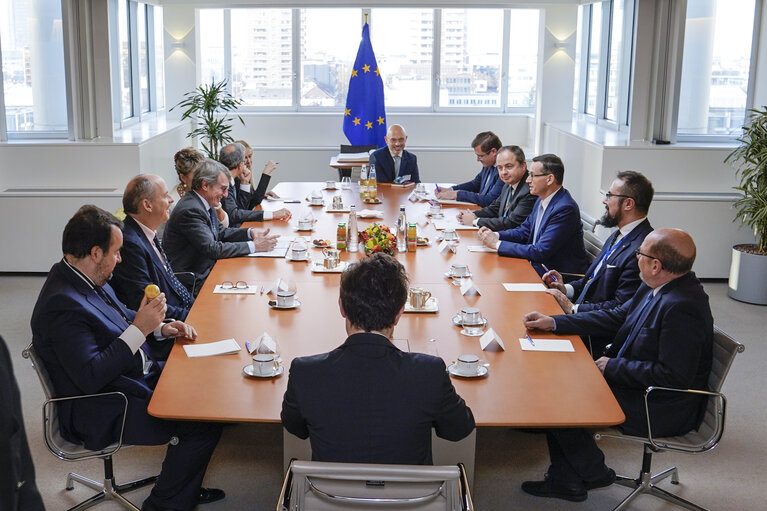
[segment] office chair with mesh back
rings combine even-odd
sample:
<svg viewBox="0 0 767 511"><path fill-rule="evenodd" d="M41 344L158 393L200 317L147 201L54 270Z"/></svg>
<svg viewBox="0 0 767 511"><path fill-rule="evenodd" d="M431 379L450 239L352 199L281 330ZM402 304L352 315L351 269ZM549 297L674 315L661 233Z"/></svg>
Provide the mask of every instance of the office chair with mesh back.
<svg viewBox="0 0 767 511"><path fill-rule="evenodd" d="M339 463L300 461L294 459L288 468L276 509L280 511L316 511L390 509L401 511L470 511L474 509L463 464L446 466Z"/></svg>
<svg viewBox="0 0 767 511"><path fill-rule="evenodd" d="M709 391L673 389L658 387L649 387L645 393L645 407L648 420L649 435L645 437L623 435L615 431L596 433L595 439L612 438L637 442L643 444L643 461L639 475L636 479L618 475L615 483L634 489L613 511L626 510L630 503L641 494L648 493L687 509L706 511L706 509L656 486L661 480L671 477L671 484L679 484L677 467L672 467L654 475L651 473L652 452L672 451L697 454L709 451L717 446L724 432L726 404L726 397L720 392L725 379L737 353L741 353L746 349L743 345L715 326L712 366L708 381ZM653 392L681 392L709 396L704 418L699 428L680 436L654 439L649 418L648 397Z"/></svg>
<svg viewBox="0 0 767 511"><path fill-rule="evenodd" d="M43 432L46 445L51 453L58 458L67 461L76 461L102 457L104 464L104 481L99 482L72 472L67 475L66 490L73 490L75 481L99 492L90 498L71 508L67 511L79 511L90 507L104 500L115 500L128 510L139 511L139 509L121 494L153 483L157 480L156 476L122 484L116 484L113 472L112 455L123 447L122 440L127 399L122 392L111 392L59 398L54 397L54 389L47 372L31 342L22 353L23 357L29 359L38 376L46 398L43 407ZM60 433L57 407L59 403L80 399L102 398L106 396L111 396L122 401L125 408L118 441L98 451L87 449L81 444L69 442Z"/></svg>

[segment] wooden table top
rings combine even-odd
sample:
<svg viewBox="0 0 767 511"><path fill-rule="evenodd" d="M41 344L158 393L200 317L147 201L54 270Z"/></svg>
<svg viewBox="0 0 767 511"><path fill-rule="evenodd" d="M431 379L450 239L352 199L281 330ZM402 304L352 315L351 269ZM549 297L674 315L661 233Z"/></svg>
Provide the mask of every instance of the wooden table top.
<svg viewBox="0 0 767 511"><path fill-rule="evenodd" d="M394 331L394 338L405 340L411 352L438 353L448 365L463 353L474 353L490 364L488 377L475 379L451 378L457 390L472 409L478 426L603 426L623 423L624 415L579 336L561 336L572 341L574 353L522 351L518 339L526 334L521 319L524 313L535 310L548 314L562 313L552 296L541 292L506 292L501 282L541 282L527 261L468 251L466 246L480 244L474 231L459 231L461 241L456 254L440 254L436 243L396 257L405 265L413 285L428 289L439 302L439 313L405 313ZM160 418L238 422L278 422L290 364L294 357L330 351L344 342L346 335L338 307L339 274L312 273L308 262L290 262L282 258L236 258L217 261L186 320L198 330L200 344L234 337L243 348L238 354L188 359L179 340L174 347L148 407L149 413ZM291 222L274 221L262 224L285 236L296 237L296 218L310 209L318 221L308 237L335 240L337 222L348 220L348 214L326 213L322 207L309 207L303 197L325 185L320 183L280 183L274 190L283 197L300 198L302 203L264 202L266 211L286 207L294 213ZM383 204L360 207L356 183L351 191L322 191L328 204L333 194L341 193L347 206L352 199L359 209L384 210L383 224L395 225L400 203L406 206L409 221L425 222L428 203L407 201L412 188L401 189L378 185ZM244 280L252 285L269 287L279 276L296 284L300 308L278 311L268 306L268 294L238 295L212 294L215 285L227 280ZM255 340L263 331L278 339L286 372L281 376L264 380L246 377L241 370L252 361L244 346L246 340ZM450 318L466 305L478 307L505 344L506 351L481 351L478 338L463 336ZM464 297L444 274L455 261L468 264L481 296ZM419 224L419 234L435 240L437 233L432 224ZM343 251L342 260L353 261L366 256ZM556 338L552 333L530 332L533 338ZM445 206L446 217L454 215L459 209ZM321 260L321 250L312 248L309 255ZM360 220L360 231L371 222Z"/></svg>

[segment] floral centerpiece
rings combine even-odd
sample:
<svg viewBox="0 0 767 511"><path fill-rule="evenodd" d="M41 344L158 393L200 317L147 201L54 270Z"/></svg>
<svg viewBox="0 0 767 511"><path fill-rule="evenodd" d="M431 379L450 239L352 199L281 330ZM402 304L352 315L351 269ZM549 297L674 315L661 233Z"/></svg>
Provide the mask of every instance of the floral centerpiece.
<svg viewBox="0 0 767 511"><path fill-rule="evenodd" d="M373 223L364 230L359 233L359 237L364 246L365 254L370 254L378 252L382 252L391 255L395 255L397 241L395 236L388 226Z"/></svg>

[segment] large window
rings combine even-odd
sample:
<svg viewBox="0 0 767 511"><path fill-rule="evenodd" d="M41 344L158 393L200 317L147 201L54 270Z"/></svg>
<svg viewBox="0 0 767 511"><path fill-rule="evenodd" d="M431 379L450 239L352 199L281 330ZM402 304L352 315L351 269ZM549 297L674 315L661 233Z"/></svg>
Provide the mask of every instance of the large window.
<svg viewBox="0 0 767 511"><path fill-rule="evenodd" d="M345 104L349 77L359 44L364 13L368 17L373 48L384 84L386 107L422 110L532 111L535 105L535 80L537 76L539 13L536 9L507 9L341 8L269 9L200 9L200 72L202 81L229 79L233 95L243 99L245 106L283 109L342 108ZM516 34L506 48L502 43L511 23Z"/></svg>
<svg viewBox="0 0 767 511"><path fill-rule="evenodd" d="M745 119L748 102L749 76L755 7L755 0L688 0L686 18L677 132L679 136L720 135L738 135Z"/></svg>
<svg viewBox="0 0 767 511"><path fill-rule="evenodd" d="M2 61L2 94L0 98L0 115L4 115L6 133L0 132L0 138L26 136L66 136L68 127L61 6L60 0L0 0L0 46Z"/></svg>

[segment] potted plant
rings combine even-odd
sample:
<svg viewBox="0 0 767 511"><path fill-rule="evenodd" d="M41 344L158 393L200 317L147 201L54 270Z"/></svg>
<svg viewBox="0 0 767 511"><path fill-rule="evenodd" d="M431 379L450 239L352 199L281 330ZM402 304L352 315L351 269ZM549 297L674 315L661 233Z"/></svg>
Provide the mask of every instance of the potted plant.
<svg viewBox="0 0 767 511"><path fill-rule="evenodd" d="M179 107L184 109L181 120L194 116L197 127L186 135L190 138L197 136L201 139L201 144L205 152L210 158L217 159L219 148L233 140L231 135L233 118L229 116L230 112L236 111L242 100L234 98L227 89L227 80L225 79L217 83L213 80L209 85L204 84L185 94L183 100L169 110ZM240 122L245 124L241 116L236 115Z"/></svg>
<svg viewBox="0 0 767 511"><path fill-rule="evenodd" d="M752 230L756 239L756 244L745 244L733 246L728 295L736 300L758 304L767 304L767 107L751 110L749 121L743 128L739 146L726 157L725 162L730 162L736 165L739 185L734 188L742 194L734 203L737 218Z"/></svg>

